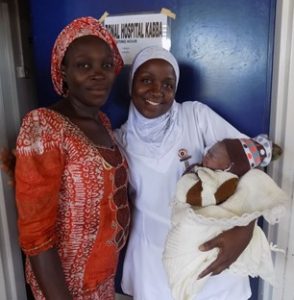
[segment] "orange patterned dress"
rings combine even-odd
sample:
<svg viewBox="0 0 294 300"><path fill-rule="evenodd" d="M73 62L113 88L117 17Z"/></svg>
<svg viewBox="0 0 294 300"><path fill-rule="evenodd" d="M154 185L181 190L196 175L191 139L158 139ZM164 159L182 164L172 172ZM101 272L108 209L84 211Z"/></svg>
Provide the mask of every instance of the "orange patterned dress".
<svg viewBox="0 0 294 300"><path fill-rule="evenodd" d="M74 299L104 299L114 299L114 276L117 264L119 251L125 243L127 238L130 220L129 208L127 198L127 164L117 147L107 148L95 145L88 139L80 129L67 118L58 113L46 108L41 108L32 111L26 115L23 121L17 141L16 184L16 198L19 217L18 221L20 246L27 255L34 255L54 247L58 250L68 287ZM28 259L26 266L26 277L36 299L45 299L36 281ZM100 112L99 116L103 124L112 136L109 120Z"/></svg>

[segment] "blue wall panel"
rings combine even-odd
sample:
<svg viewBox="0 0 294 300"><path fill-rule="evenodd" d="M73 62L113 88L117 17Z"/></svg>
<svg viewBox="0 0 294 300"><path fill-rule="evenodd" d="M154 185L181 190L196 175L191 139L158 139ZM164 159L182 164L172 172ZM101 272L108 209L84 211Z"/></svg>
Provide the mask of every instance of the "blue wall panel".
<svg viewBox="0 0 294 300"><path fill-rule="evenodd" d="M180 62L186 67L188 74L182 78L185 82L191 76L190 86L183 82L186 87L179 96L184 99L188 89L189 99L199 99L207 103L243 131L251 135L268 131L270 101L271 69L275 2L267 0L250 1L246 0L224 0L220 1L210 0L200 0L196 1L182 0L173 32L172 49Z"/></svg>
<svg viewBox="0 0 294 300"><path fill-rule="evenodd" d="M178 100L198 100L207 103L241 130L250 135L268 131L270 100L271 69L275 0L218 0L138 1L130 0L122 1L72 0L57 1L31 0L31 12L32 18L38 93L40 105L48 105L57 99L52 89L50 78L50 54L55 37L61 29L74 18L88 14L99 18L105 10L112 14L152 11L159 12L162 7L167 7L176 13L177 17L172 22L172 51L179 60L182 75L177 96ZM125 87L127 69L120 76L119 83L115 89L105 110L109 113L114 126L119 126L126 116L128 97L128 93Z"/></svg>

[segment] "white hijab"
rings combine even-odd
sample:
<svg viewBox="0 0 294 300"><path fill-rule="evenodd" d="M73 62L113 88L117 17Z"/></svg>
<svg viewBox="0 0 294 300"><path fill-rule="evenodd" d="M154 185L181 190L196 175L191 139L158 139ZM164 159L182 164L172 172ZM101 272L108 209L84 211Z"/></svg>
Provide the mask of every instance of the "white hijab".
<svg viewBox="0 0 294 300"><path fill-rule="evenodd" d="M157 161L165 162L169 155L176 146L180 130L178 122L178 113L179 105L174 101L168 112L156 118L149 119L140 114L131 101L129 111L128 120L120 129L116 131L116 137L129 161L133 155L140 156L148 160L153 159ZM137 69L143 64L149 60L154 59L162 59L170 63L175 71L176 79L176 87L179 80L179 67L177 62L173 55L168 51L160 47L152 46L144 49L138 53L133 62L130 74L129 86L131 91L133 82L134 75Z"/></svg>

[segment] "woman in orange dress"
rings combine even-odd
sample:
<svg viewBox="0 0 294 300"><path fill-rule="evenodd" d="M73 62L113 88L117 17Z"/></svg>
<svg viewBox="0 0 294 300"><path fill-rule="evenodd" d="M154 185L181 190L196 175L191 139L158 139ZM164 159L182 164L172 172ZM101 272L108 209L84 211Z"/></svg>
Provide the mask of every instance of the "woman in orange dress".
<svg viewBox="0 0 294 300"><path fill-rule="evenodd" d="M114 141L109 120L99 109L106 102L113 83L123 64L122 60L113 38L97 20L91 17L84 17L75 20L63 29L57 38L53 48L51 67L52 80L56 92L61 96L61 100L49 108L41 108L31 111L24 117L17 141L15 178L18 215L19 238L21 247L26 255L26 278L32 289L35 299L104 299L114 299L114 276L117 264L119 251L125 243L128 233L130 218L127 197L127 164Z"/></svg>

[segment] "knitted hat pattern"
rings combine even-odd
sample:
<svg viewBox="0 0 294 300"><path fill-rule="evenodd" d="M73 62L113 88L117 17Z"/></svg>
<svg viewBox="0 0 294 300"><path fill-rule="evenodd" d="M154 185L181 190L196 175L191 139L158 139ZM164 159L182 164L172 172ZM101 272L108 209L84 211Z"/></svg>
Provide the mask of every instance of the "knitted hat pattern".
<svg viewBox="0 0 294 300"><path fill-rule="evenodd" d="M256 167L261 166L267 165L271 158L271 146L269 141L265 138L259 138L260 143L257 142L257 138L251 139L244 139L246 138L238 139L224 139L223 141L225 145L232 164L229 171L239 176L241 176L251 169Z"/></svg>

